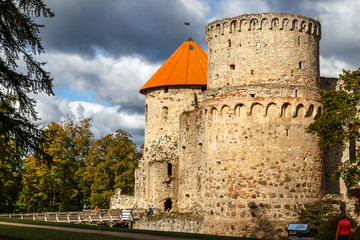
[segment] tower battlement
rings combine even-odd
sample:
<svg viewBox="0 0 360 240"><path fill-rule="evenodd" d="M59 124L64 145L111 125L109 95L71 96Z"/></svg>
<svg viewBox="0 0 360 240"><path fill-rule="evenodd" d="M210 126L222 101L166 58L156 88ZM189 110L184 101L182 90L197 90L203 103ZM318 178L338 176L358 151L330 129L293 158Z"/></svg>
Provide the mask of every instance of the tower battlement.
<svg viewBox="0 0 360 240"><path fill-rule="evenodd" d="M310 18L296 15L281 13L266 13L262 14L256 14L242 15L232 18L228 18L215 21L209 24L206 29L207 34L206 39L208 46L208 74L207 89L211 89L222 88L228 86L235 86L251 84L279 84L305 86L314 88L318 88L320 83L319 58L320 23Z"/></svg>
<svg viewBox="0 0 360 240"><path fill-rule="evenodd" d="M230 18L226 18L219 20L214 21L207 25L206 30L206 40L207 42L211 39L219 37L222 35L232 34L236 34L236 32L246 32L258 30L263 32L277 30L292 31L306 34L311 35L319 40L321 39L321 27L320 22L304 16L285 13L264 13L262 14L249 14L241 15L234 17Z"/></svg>

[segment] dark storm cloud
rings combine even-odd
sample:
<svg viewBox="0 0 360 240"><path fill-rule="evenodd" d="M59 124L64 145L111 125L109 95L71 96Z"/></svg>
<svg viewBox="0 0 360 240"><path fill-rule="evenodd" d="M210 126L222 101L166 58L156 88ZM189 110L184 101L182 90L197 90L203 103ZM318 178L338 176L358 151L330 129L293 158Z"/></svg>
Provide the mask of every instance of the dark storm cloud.
<svg viewBox="0 0 360 240"><path fill-rule="evenodd" d="M108 0L104 1L98 0L63 0L59 1L55 0L45 0L46 3L56 14L55 18L43 20L46 27L42 30L43 42L47 51L52 50L64 52L78 53L80 55L89 57L94 56L96 50L101 50L107 55L117 57L123 55L131 55L135 54L142 55L151 60L166 59L181 43L187 39L187 29L184 25L184 21L190 21L193 29L193 38L198 41L204 41L204 24L205 20L195 15L189 14L188 9L182 1L154 0L150 1L146 0L137 1L121 0Z"/></svg>

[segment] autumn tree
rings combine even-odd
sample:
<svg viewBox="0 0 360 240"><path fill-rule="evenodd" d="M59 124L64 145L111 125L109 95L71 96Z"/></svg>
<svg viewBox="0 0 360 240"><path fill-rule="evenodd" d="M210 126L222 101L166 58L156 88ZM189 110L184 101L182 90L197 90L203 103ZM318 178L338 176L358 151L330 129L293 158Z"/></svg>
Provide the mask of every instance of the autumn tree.
<svg viewBox="0 0 360 240"><path fill-rule="evenodd" d="M22 174L22 167L23 161L21 151L21 149L16 149L16 145L11 142L5 143L4 136L0 136L0 212L13 212L15 209L15 203L18 197L18 194L20 190L20 185Z"/></svg>
<svg viewBox="0 0 360 240"><path fill-rule="evenodd" d="M139 156L136 145L131 140L131 135L127 132L123 130L119 130L114 134L110 134L96 141L91 148L88 156L86 159L86 170L83 178L89 185L90 206L93 207L97 206L101 208L108 208L110 203L110 197L114 195L116 188L121 188L124 194L133 194L134 188L134 171L138 164Z"/></svg>
<svg viewBox="0 0 360 240"><path fill-rule="evenodd" d="M82 179L85 169L85 159L93 142L93 134L91 131L91 119L85 119L80 121L76 121L70 119L60 123L51 123L46 126L47 132L46 143L43 147L43 151L51 157L51 161L47 162L40 156L36 156L32 154L27 157L22 182L23 187L18 202L19 209L23 211L64 211L81 210L88 201L86 186Z"/></svg>
<svg viewBox="0 0 360 240"><path fill-rule="evenodd" d="M42 0L1 0L0 6L0 103L7 102L0 107L0 136L2 136L6 145L11 142L26 152L30 150L38 149L39 143L42 138L43 131L39 129L34 125L33 121L38 119L34 108L36 102L29 94L45 93L49 95L53 94L52 89L52 79L49 73L44 70L44 63L35 59L34 55L43 53L44 51L39 34L39 28L44 27L34 22L37 17L51 17L55 15L46 7Z"/></svg>
<svg viewBox="0 0 360 240"><path fill-rule="evenodd" d="M339 169L334 173L333 178L337 179L342 178L346 185L347 189L351 192L360 182L360 147L355 145L360 141L360 104L360 68L354 71L343 71L339 78L339 81L343 81L343 89L320 92L321 98L321 102L324 108L323 114L314 122L309 126L308 130L310 133L317 134L319 138L319 144L323 146L328 151L333 148L343 145L347 143L354 148L352 153L348 159L340 164Z"/></svg>

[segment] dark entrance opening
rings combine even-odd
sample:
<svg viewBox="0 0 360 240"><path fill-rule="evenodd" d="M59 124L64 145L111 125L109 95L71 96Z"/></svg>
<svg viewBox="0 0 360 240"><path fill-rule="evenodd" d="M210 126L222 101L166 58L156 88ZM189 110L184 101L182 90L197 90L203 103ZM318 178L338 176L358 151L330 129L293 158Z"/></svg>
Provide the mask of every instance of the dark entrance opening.
<svg viewBox="0 0 360 240"><path fill-rule="evenodd" d="M164 204L165 213L167 211L170 211L172 208L172 201L169 197L168 200L167 198Z"/></svg>

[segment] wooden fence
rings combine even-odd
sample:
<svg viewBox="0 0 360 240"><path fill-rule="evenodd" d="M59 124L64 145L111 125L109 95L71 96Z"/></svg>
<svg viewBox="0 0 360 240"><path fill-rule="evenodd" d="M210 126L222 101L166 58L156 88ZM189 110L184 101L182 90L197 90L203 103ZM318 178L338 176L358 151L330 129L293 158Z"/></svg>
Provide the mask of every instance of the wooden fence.
<svg viewBox="0 0 360 240"><path fill-rule="evenodd" d="M75 223L104 225L113 226L121 224L131 226L133 221L141 218L141 217L146 215L146 209L122 210L118 210L100 209L96 211L94 210L89 210L66 212L47 212L25 213L12 213L0 214L0 217L4 217L25 219L29 219L42 221L57 222Z"/></svg>

